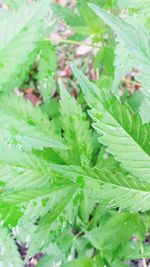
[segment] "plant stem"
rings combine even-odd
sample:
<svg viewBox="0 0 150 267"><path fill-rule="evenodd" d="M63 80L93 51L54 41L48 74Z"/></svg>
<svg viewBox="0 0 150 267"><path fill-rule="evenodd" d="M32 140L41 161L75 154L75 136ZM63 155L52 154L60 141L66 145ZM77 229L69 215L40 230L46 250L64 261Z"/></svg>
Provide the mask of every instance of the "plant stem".
<svg viewBox="0 0 150 267"><path fill-rule="evenodd" d="M70 44L79 46L82 45L89 46L95 48L100 48L100 46L93 44L82 42L77 41L73 40L62 40L61 43L64 44Z"/></svg>
<svg viewBox="0 0 150 267"><path fill-rule="evenodd" d="M143 267L147 267L146 259L144 258L142 259L143 263ZM141 245L141 252L143 255L144 252L144 248L142 243Z"/></svg>

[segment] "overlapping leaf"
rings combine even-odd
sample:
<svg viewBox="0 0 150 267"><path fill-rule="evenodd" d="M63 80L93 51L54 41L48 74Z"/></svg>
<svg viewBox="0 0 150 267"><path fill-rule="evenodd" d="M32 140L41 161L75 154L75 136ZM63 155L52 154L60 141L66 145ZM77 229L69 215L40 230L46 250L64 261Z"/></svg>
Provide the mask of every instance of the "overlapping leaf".
<svg viewBox="0 0 150 267"><path fill-rule="evenodd" d="M144 224L144 222L141 218L139 214L130 213L126 212L128 213L119 213L116 215L111 217L104 225L100 225L99 227L95 227L92 231L86 233L88 237L92 243L97 249L102 250L109 254L110 255L114 253L119 254L119 250L122 254L122 251L127 244L130 240L132 236L132 235L136 235L140 238L138 239L143 239L146 233L146 228ZM111 241L110 243L110 239L111 237Z"/></svg>
<svg viewBox="0 0 150 267"><path fill-rule="evenodd" d="M77 166L73 166L53 165L52 168L56 171L54 172L62 174L66 177L76 183L80 178L81 182L83 177L85 184L84 190L87 190L93 194L94 189L97 189L97 200L106 201L112 206L118 206L122 209L128 209L135 212L140 210L145 211L150 209L150 187L149 183L139 181L137 177L134 177L129 175L125 175L118 173L114 173L108 170L103 170L96 168L91 168L87 167L83 168Z"/></svg>
<svg viewBox="0 0 150 267"><path fill-rule="evenodd" d="M89 113L92 118L93 118L94 122L93 126L101 135L99 139L101 143L102 143L106 146L109 153L113 154L116 159L122 163L123 167L139 177L144 180L150 182L150 129L148 124L143 125L139 114L135 115L126 104L122 105L117 98L114 97L112 98L100 90L95 86L74 66L73 69L75 75L82 89L88 104L92 110Z"/></svg>
<svg viewBox="0 0 150 267"><path fill-rule="evenodd" d="M1 26L0 31L0 90L12 89L21 83L20 78L22 75L22 70L21 66L26 62L30 53L34 51L37 46L37 42L42 38L44 30L43 25L43 17L47 14L48 10L49 2L48 0L44 1L41 0L36 3L32 3L31 5L24 5L17 11L5 11L1 10L0 13Z"/></svg>
<svg viewBox="0 0 150 267"><path fill-rule="evenodd" d="M33 255L38 251L43 251L43 253L52 240L53 234L53 230L56 235L58 230L59 232L59 218L62 214L62 216L67 206L74 196L77 191L77 187L76 185L72 185L63 192L65 193L61 195L61 201L53 206L49 214L48 212L43 218L42 217L35 232L32 238L33 238L29 247L28 256L29 258ZM62 225L63 221L63 219L65 224L65 216L64 218L62 217L60 221L61 227L60 233L62 232L63 234L63 229ZM54 226L54 229L51 228ZM53 225L55 222L55 226Z"/></svg>
<svg viewBox="0 0 150 267"><path fill-rule="evenodd" d="M40 86L41 93L43 97L45 102L49 101L51 97L54 90L55 82L54 76L57 69L57 61L56 54L55 50L53 46L50 42L49 40L46 40L42 42L40 52L40 59L38 63L38 79Z"/></svg>
<svg viewBox="0 0 150 267"><path fill-rule="evenodd" d="M0 229L0 266L3 267L7 266L12 267L23 267L23 263L20 256L16 244L15 246L15 242L7 231L1 226Z"/></svg>
<svg viewBox="0 0 150 267"><path fill-rule="evenodd" d="M86 119L86 115L82 112L81 107L79 106L74 98L70 96L66 89L64 88L62 83L60 83L60 92L61 98L60 103L61 111L60 109L63 128L64 134L64 138L69 149L68 150L65 156L65 152L63 156L67 158L66 159L67 164L71 164L84 165L84 164L89 165L91 160L92 154L93 149L92 142L91 130L89 130L89 123Z"/></svg>
<svg viewBox="0 0 150 267"><path fill-rule="evenodd" d="M137 76L137 78L142 84L144 88L143 88L142 92L146 94L149 98L150 96L149 86L150 80L149 76L150 66L150 41L149 34L146 28L140 23L139 24L135 21L134 20L134 25L120 18L114 16L108 13L104 10L95 5L91 4L90 5L90 6L95 13L107 24L108 24L123 42L126 48L129 53L133 58L134 62L134 66L140 70L140 72Z"/></svg>
<svg viewBox="0 0 150 267"><path fill-rule="evenodd" d="M27 103L22 99L11 95L9 96L1 96L0 99L1 100L0 107L0 131L1 135L0 139L5 140L7 143L16 145L20 148L24 148L26 150L31 150L32 148L39 149L43 149L43 147L47 147L65 149L66 147L61 142L56 140L52 133L53 131L50 127L50 123L46 115L43 115L39 108L34 109L31 103Z"/></svg>

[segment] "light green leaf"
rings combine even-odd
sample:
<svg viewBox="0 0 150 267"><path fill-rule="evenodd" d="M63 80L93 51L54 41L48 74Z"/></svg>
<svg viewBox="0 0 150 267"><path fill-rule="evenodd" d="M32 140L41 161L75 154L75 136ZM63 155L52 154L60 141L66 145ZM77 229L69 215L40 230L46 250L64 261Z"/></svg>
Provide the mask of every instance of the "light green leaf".
<svg viewBox="0 0 150 267"><path fill-rule="evenodd" d="M118 3L120 7L132 8L137 9L143 8L147 9L146 8L148 9L150 6L150 1L148 0L143 0L145 1L141 0L125 0L127 1L122 0L118 0Z"/></svg>
<svg viewBox="0 0 150 267"><path fill-rule="evenodd" d="M67 263L66 262L64 266L63 264L63 267L93 267L95 266L93 260L89 258L82 258L84 259L80 258L82 259L77 259Z"/></svg>
<svg viewBox="0 0 150 267"><path fill-rule="evenodd" d="M149 244L142 244L139 242L134 243L132 242L133 243L129 243L128 247L126 248L124 252L125 254L124 258L130 260L145 258L148 259L150 256L150 248ZM140 251L142 250L143 252Z"/></svg>
<svg viewBox="0 0 150 267"><path fill-rule="evenodd" d="M21 0L5 0L6 4L10 7L14 9L18 9L19 8L27 2L24 0L19 1Z"/></svg>
<svg viewBox="0 0 150 267"><path fill-rule="evenodd" d="M97 201L107 201L110 207L114 207L118 206L123 210L127 209L134 212L150 210L150 184L145 182L140 181L137 177L135 177L128 175L122 175L124 174L110 172L109 170L94 168L87 168L89 167L82 168L78 166L51 165L51 167L56 173L63 174L67 178L74 182L84 179L84 190L89 192L92 196L95 189L96 191L97 189L95 197Z"/></svg>
<svg viewBox="0 0 150 267"><path fill-rule="evenodd" d="M92 139L91 132L89 129L89 123L86 119L86 116L82 111L81 107L79 106L74 98L70 96L66 89L64 87L62 83L60 83L60 94L61 98L60 103L60 108L61 106L60 112L63 126L64 134L64 139L66 142L68 148L69 148L67 152L63 153L65 160L68 164L87 165L89 165L91 160L93 148L92 143Z"/></svg>
<svg viewBox="0 0 150 267"><path fill-rule="evenodd" d="M30 154L16 150L11 147L3 146L1 143L0 164L1 168L0 175L0 180L5 184L0 188L11 189L26 189L31 186L35 187L33 188L37 188L40 186L45 186L50 182L51 178L51 172L49 166L49 164L45 161L37 157L32 154Z"/></svg>
<svg viewBox="0 0 150 267"><path fill-rule="evenodd" d="M142 118L143 123L149 123L150 121L150 112L149 114L150 108L150 98L149 98L144 95L145 96L139 108L139 111Z"/></svg>
<svg viewBox="0 0 150 267"><path fill-rule="evenodd" d="M72 191L72 188L73 184L67 181L62 180L62 183L57 185L51 184L49 192L42 196L42 194L39 190L39 197L37 197L33 195L28 203L21 195L21 192L17 192L17 194L20 193L21 201L20 200L20 205L22 205L24 201L26 207L23 207L23 214L24 215L20 216L20 220L18 221L16 231L17 229L17 240L21 241L21 243L24 243L25 241L28 246L30 245L32 238L34 242L34 236L38 226L37 221L41 218L45 216L58 204L67 196L70 190ZM60 249L63 253L66 244L67 247L68 243L65 243L65 245L63 245L63 249L60 245ZM16 199L14 195L12 200L17 201L17 197ZM64 240L65 236L62 236L62 240ZM48 250L46 252L49 254ZM41 191L43 190L41 187Z"/></svg>
<svg viewBox="0 0 150 267"><path fill-rule="evenodd" d="M21 210L17 205L12 205L14 204L7 203L3 201L3 202L0 203L0 219L3 223L3 226L6 227L15 227L17 225L18 221L22 215L22 211Z"/></svg>
<svg viewBox="0 0 150 267"><path fill-rule="evenodd" d="M1 22L0 33L0 90L12 89L23 81L18 78L22 75L21 72L22 71L21 66L26 62L28 57L34 50L37 46L37 42L41 40L44 31L43 22L43 17L47 14L49 5L49 0L41 0L36 3L33 3L29 5L25 5L21 7L18 11L0 11L0 18Z"/></svg>
<svg viewBox="0 0 150 267"><path fill-rule="evenodd" d="M57 61L55 49L48 39L42 42L42 43L40 51L40 59L38 63L38 77L37 77L39 82L41 93L43 97L45 102L49 101L52 96L53 90L54 92L55 82L55 78L54 76L57 69Z"/></svg>
<svg viewBox="0 0 150 267"><path fill-rule="evenodd" d="M140 216L141 215L129 213L120 213L110 218L105 224L95 228L88 232L86 234L89 239L93 245L95 247L100 250L107 251L108 255L117 252L117 255L128 243L133 235L137 235L141 238L139 239L144 239L146 232L146 228L143 221Z"/></svg>
<svg viewBox="0 0 150 267"><path fill-rule="evenodd" d="M93 127L95 128L100 135L99 141L107 147L106 151L110 153L114 156L117 161L121 162L123 167L135 175L146 181L150 181L150 126L146 124L142 124L141 117L137 114L133 114L127 104L122 104L118 99L114 97L110 97L108 93L100 90L93 84L74 66L72 69L79 83L84 94L86 100L91 109L89 113L94 121Z"/></svg>
<svg viewBox="0 0 150 267"><path fill-rule="evenodd" d="M128 52L127 51L124 44L122 42L118 42L115 49L115 57L114 64L115 68L114 79L112 88L112 92L115 93L117 92L118 86L120 82L125 75L126 74L130 72L132 68L132 59Z"/></svg>
<svg viewBox="0 0 150 267"><path fill-rule="evenodd" d="M23 261L22 263L21 258L17 249L17 245L16 247L15 242L11 236L10 238L10 234L5 229L0 226L0 266L3 267L9 266L10 267L23 267Z"/></svg>
<svg viewBox="0 0 150 267"><path fill-rule="evenodd" d="M136 31L136 28L124 20L114 16L108 13L104 10L97 6L93 4L89 4L89 5L94 12L106 23L113 29L118 36L122 39L125 44L127 49L136 59L141 61L140 63L144 64L145 66L149 66L149 61L150 57L149 53L150 49L149 37L148 33L144 27L141 26L143 25L138 25L138 31Z"/></svg>
<svg viewBox="0 0 150 267"><path fill-rule="evenodd" d="M22 99L14 96L4 96L6 95L0 97L1 102L0 105L0 131L1 135L0 139L1 139L10 144L14 144L19 148L23 148L26 150L31 150L32 148L39 149L43 149L43 147L48 147L55 148L64 149L67 147L59 141L54 138L51 132L50 127L50 123L46 115L43 115L39 108L35 109L31 104L26 102ZM11 107L11 109L8 108Z"/></svg>
<svg viewBox="0 0 150 267"><path fill-rule="evenodd" d="M62 195L61 203L60 201L58 204L54 205L50 212L51 213L46 214L39 222L37 229L30 244L28 253L27 257L31 257L33 255L38 252L44 252L52 240L53 234L53 230L55 234L58 232L56 232L59 228L59 218L62 214L62 218L60 219L60 223L61 227L60 234L64 233L63 232L63 228L62 225L63 221L61 221L66 219L64 218L63 220L63 215L65 210L67 206L74 196L74 195L77 190L77 186L73 185L69 189L69 191L67 187L64 195ZM55 225L54 228L54 230L52 229L53 225Z"/></svg>
<svg viewBox="0 0 150 267"><path fill-rule="evenodd" d="M149 70L150 72L150 39L149 34L146 28L141 23L137 23L137 21L135 20L127 22L127 21L120 18L114 16L108 13L104 10L97 6L93 4L89 4L89 5L92 9L105 23L109 25L112 29L124 43L125 46L131 57L132 56L133 57L134 65L140 71L137 76L137 78L142 84L144 88L143 88L142 92L150 97L149 82L150 84Z"/></svg>

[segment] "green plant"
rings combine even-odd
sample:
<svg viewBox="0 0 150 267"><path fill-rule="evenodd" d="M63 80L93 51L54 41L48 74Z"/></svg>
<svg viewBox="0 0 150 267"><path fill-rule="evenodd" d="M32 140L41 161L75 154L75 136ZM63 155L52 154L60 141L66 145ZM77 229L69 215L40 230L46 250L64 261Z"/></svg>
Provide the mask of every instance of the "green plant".
<svg viewBox="0 0 150 267"><path fill-rule="evenodd" d="M37 265L39 267L53 266L57 264L63 267L106 267L127 267L132 259L143 259L143 266L146 266L146 258L150 257L150 248L144 241L150 225L150 131L149 118L145 116L146 100L149 106L149 91L147 86L149 82L149 35L146 15L143 23L138 12L141 7L141 1L136 5L133 0L127 1L130 8L135 8L132 12L138 13L134 28L131 24L131 18L127 21L110 14L96 5L89 4L93 11L88 13L95 17L94 12L117 33L117 41L114 79L111 90L99 88L86 77L76 66L72 64L72 71L82 92L88 107L82 107L75 98L70 95L60 80L59 89L60 101L55 103L56 112L48 111L44 105L53 106L52 87L55 82L54 76L57 68L55 49L46 36L44 25L44 18L48 11L49 1L42 0L29 5L25 3L20 7L19 1L6 1L14 10L0 12L2 24L0 31L0 86L1 90L0 99L0 192L0 266L11 266L18 267L22 266L37 253L42 252L43 256ZM142 104L144 111L139 114L136 109L132 110L128 103L128 98L123 100L117 93L119 84L122 78L132 66L137 67L139 71L137 78L143 87L142 92L143 100ZM12 89L21 86L27 79L37 54L39 58L36 79L40 87L44 103L38 107L34 107L22 98L12 93ZM27 254L23 262L16 246L25 243L28 247ZM142 15L146 11L142 4ZM142 29L142 33L137 32L137 28ZM119 68L123 63L123 68L120 73ZM125 2L118 1L120 6ZM111 5L117 1L109 1ZM8 35L4 35L4 31L8 31ZM132 95L130 99L134 103ZM126 60L128 64L124 67ZM122 56L119 60L120 52Z"/></svg>

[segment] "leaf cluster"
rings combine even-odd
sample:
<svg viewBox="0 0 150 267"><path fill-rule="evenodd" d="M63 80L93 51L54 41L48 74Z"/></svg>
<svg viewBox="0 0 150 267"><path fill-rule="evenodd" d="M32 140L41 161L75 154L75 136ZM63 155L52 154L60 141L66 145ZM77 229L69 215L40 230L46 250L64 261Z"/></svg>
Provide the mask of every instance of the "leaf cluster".
<svg viewBox="0 0 150 267"><path fill-rule="evenodd" d="M137 5L133 0L126 1L125 6L123 1L95 1L87 6L87 1L78 1L74 14L68 9L53 5L53 9L74 29L75 33L82 39L93 33L103 35L108 28L102 24L106 23L115 33L117 42L115 52L114 70L109 70L113 80L111 90L106 87L100 87L93 83L73 64L71 66L73 74L82 92L87 106L87 110L80 105L78 100L71 96L61 81L59 81L59 103L55 102L53 107L52 90L55 83L55 73L57 69L56 53L54 47L46 37L45 18L49 13L50 1L41 0L30 4L24 3L20 5L20 1L5 1L13 9L0 12L1 23L0 34L0 146L0 266L10 266L19 267L23 266L37 253L42 252L43 256L37 266L44 267L58 265L64 267L128 267L130 260L142 258L145 265L145 258L150 257L150 248L144 241L150 225L149 215L150 207L150 125L141 104L140 111L134 110L129 106L128 99L122 100L117 92L120 80L133 66L138 68L138 81L144 86L141 93L149 106L149 68L150 46L148 29L145 25L147 20L142 24L139 14L133 26L131 22L135 18L124 19L113 15L104 9L125 7L137 15L143 1L139 1ZM22 85L27 79L38 54L38 70L35 78L40 88L44 103L38 107L34 107L28 102L13 93L13 89ZM15 243L21 245L25 242L28 248L26 258L22 260ZM108 55L113 50L113 46L103 50L104 55ZM142 4L142 15L149 2L145 1L144 8ZM108 30L108 42L113 33ZM102 41L103 37L99 37L98 42ZM102 55L98 57L102 61Z"/></svg>

